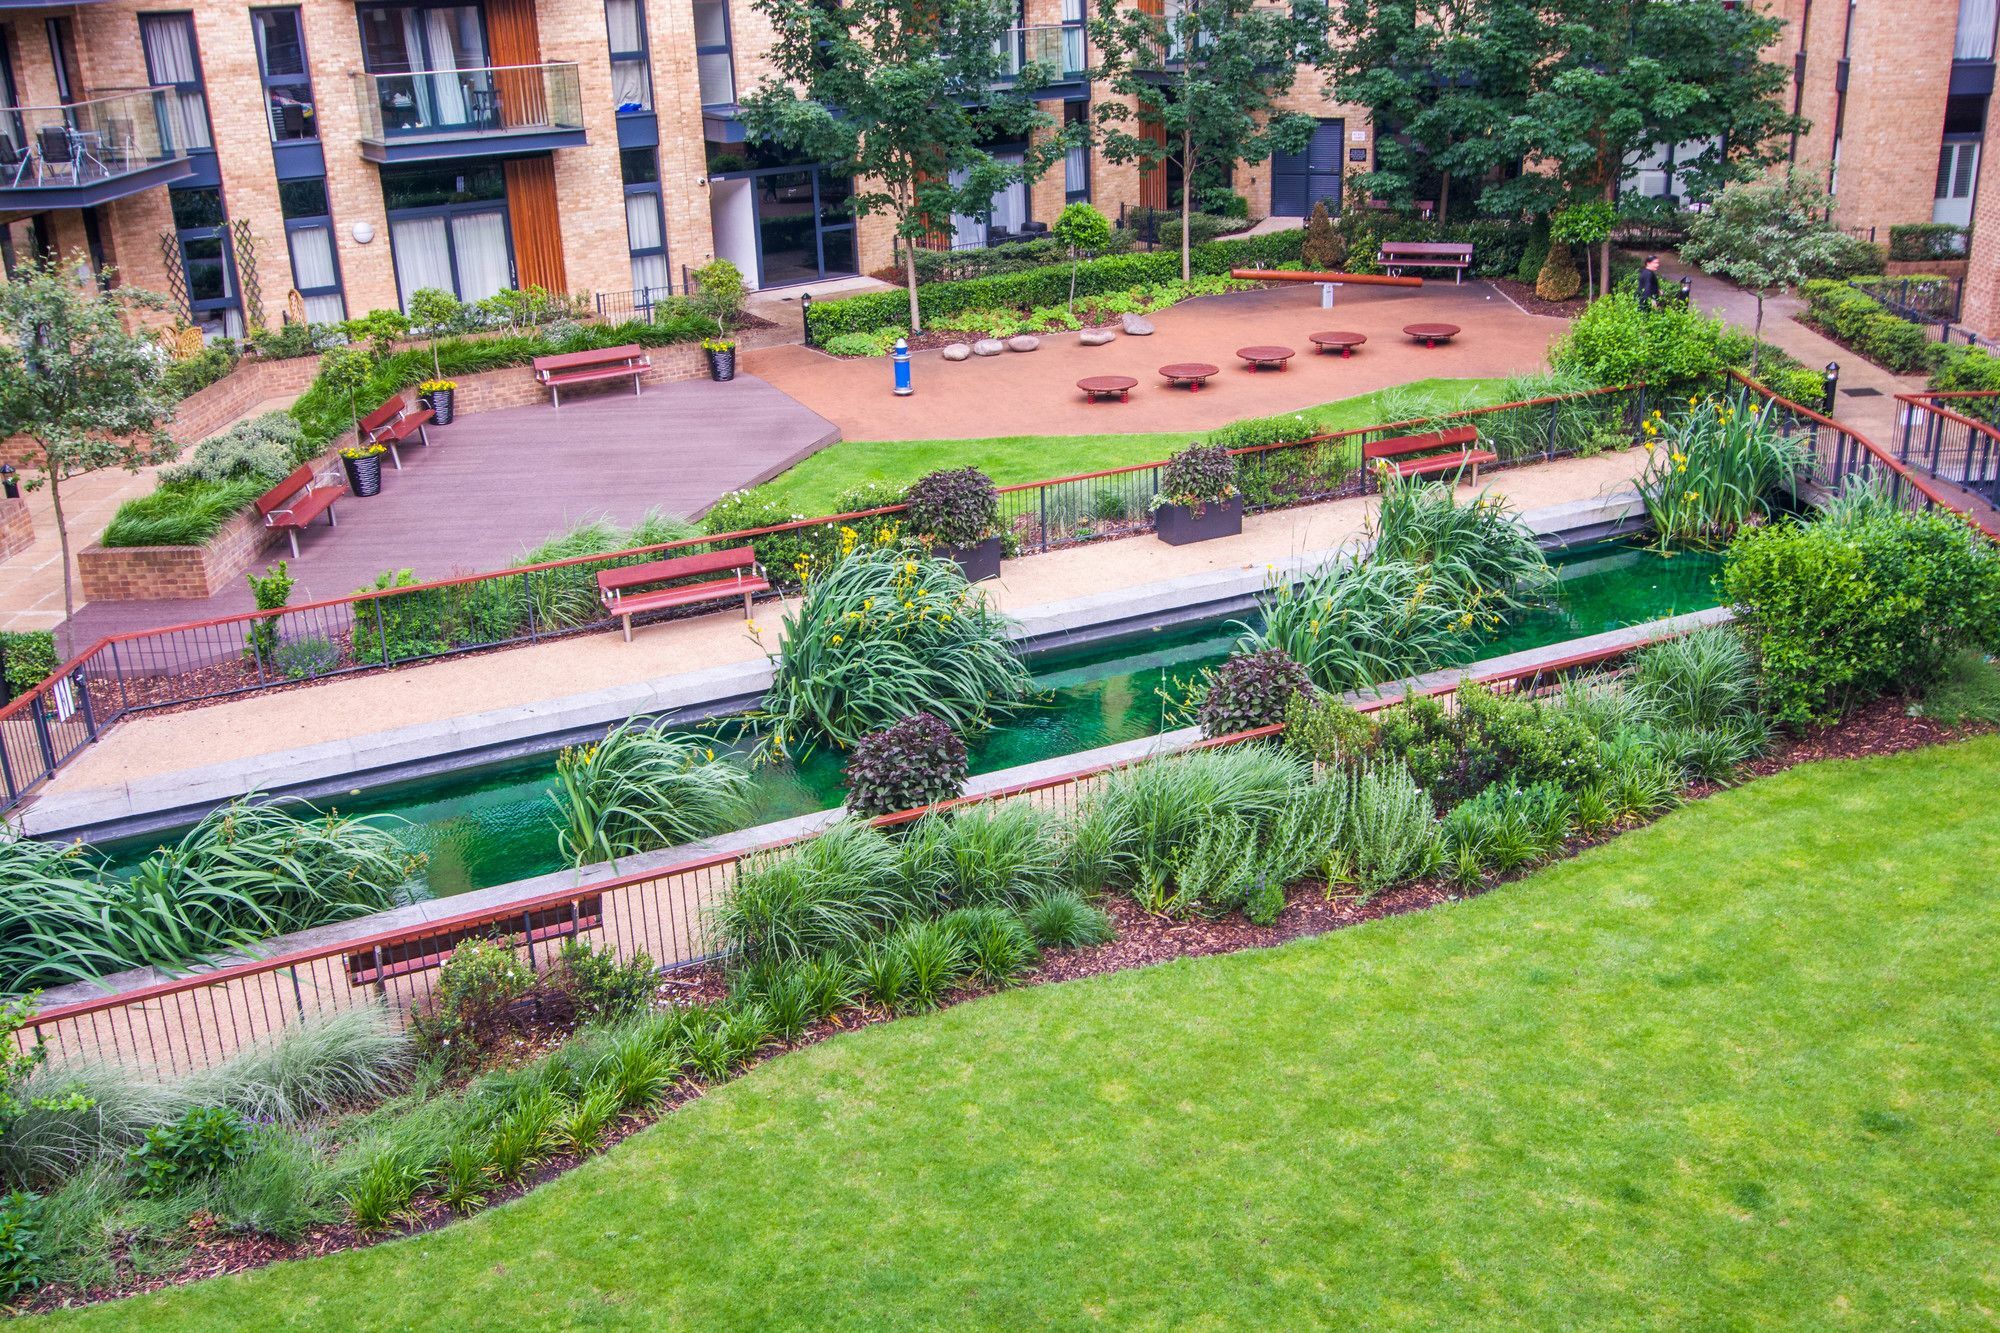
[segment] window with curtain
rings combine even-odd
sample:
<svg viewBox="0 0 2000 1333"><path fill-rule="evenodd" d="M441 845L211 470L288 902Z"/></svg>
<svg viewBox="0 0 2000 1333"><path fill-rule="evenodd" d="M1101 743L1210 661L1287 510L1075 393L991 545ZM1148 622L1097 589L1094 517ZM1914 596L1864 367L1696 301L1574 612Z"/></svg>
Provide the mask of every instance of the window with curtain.
<svg viewBox="0 0 2000 1333"><path fill-rule="evenodd" d="M622 113L649 111L653 106L646 30L639 0L606 0L606 16L614 100L617 110Z"/></svg>
<svg viewBox="0 0 2000 1333"><path fill-rule="evenodd" d="M272 140L278 142L316 138L317 134L312 86L307 66L299 8L252 9L251 16Z"/></svg>
<svg viewBox="0 0 2000 1333"><path fill-rule="evenodd" d="M698 80L701 99L704 106L728 105L735 102L730 26L725 0L694 0L693 11Z"/></svg>
<svg viewBox="0 0 2000 1333"><path fill-rule="evenodd" d="M307 320L313 323L337 322L345 318L341 279L335 249L333 222L324 178L309 178L280 182L279 194L293 276L293 287L304 300Z"/></svg>
<svg viewBox="0 0 2000 1333"><path fill-rule="evenodd" d="M138 19L149 83L172 88L166 99L168 130L175 146L182 151L211 149L212 145L191 14L141 14Z"/></svg>
<svg viewBox="0 0 2000 1333"><path fill-rule="evenodd" d="M452 268L450 233L446 217L441 216L391 220L390 233L401 303L406 310L415 292L426 287L456 292L457 286Z"/></svg>
<svg viewBox="0 0 2000 1333"><path fill-rule="evenodd" d="M1066 151L1064 161L1065 203L1088 202L1090 195L1089 164L1089 148L1087 143L1071 145ZM1082 124L1087 127L1089 119L1089 106L1087 102L1069 102L1064 105L1064 123L1066 129Z"/></svg>
<svg viewBox="0 0 2000 1333"><path fill-rule="evenodd" d="M657 157L654 149L634 149L621 152L621 171L624 183L627 230L635 304L643 307L656 297L671 294L671 277L666 251Z"/></svg>
<svg viewBox="0 0 2000 1333"><path fill-rule="evenodd" d="M1996 0L1961 0L1955 40L1954 60L1985 61L1993 58L1995 50L1996 16Z"/></svg>

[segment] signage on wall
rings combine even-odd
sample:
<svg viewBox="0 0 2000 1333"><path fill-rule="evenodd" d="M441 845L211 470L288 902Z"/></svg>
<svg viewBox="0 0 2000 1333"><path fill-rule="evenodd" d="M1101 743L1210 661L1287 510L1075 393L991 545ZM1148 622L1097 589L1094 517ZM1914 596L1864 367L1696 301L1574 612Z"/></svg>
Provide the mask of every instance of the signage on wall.
<svg viewBox="0 0 2000 1333"><path fill-rule="evenodd" d="M1349 157L1350 161L1359 162L1366 162L1368 153L1366 148L1355 147L1349 149Z"/></svg>

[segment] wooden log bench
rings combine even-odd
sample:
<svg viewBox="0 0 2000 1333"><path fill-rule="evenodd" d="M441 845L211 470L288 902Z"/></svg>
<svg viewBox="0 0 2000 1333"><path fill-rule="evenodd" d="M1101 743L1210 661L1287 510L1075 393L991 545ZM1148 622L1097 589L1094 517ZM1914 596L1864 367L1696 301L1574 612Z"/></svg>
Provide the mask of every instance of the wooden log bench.
<svg viewBox="0 0 2000 1333"><path fill-rule="evenodd" d="M629 345L535 358L531 365L538 381L550 389L553 406L559 408L561 388L570 385L630 377L635 395L641 393L643 373L651 367L650 355L638 344Z"/></svg>
<svg viewBox="0 0 2000 1333"><path fill-rule="evenodd" d="M323 512L330 526L338 525L333 506L348 493L344 480L337 471L322 479L315 472L311 463L299 466L283 480L256 499L255 505L267 528L285 530L290 542L292 557L299 557L298 532Z"/></svg>
<svg viewBox="0 0 2000 1333"><path fill-rule="evenodd" d="M1473 260L1473 247L1470 243L1385 241L1380 245L1379 261L1388 275L1397 276L1404 267L1432 267L1453 269L1455 285L1460 282Z"/></svg>
<svg viewBox="0 0 2000 1333"><path fill-rule="evenodd" d="M1498 455L1489 450L1474 448L1479 439L1477 429L1471 426L1462 426L1439 432L1390 437L1365 444L1363 448L1364 467L1373 472L1376 466L1391 468L1401 477L1419 476L1462 471L1469 468L1472 482L1477 483L1479 466L1498 462Z"/></svg>
<svg viewBox="0 0 2000 1333"><path fill-rule="evenodd" d="M742 597L746 620L750 615L753 595L772 588L756 564L754 548L748 546L603 570L596 575L602 603L610 614L623 620L625 641L631 641L632 616L653 611Z"/></svg>
<svg viewBox="0 0 2000 1333"><path fill-rule="evenodd" d="M395 469L402 470L398 445L413 438L428 448L427 425L435 418L431 407L419 405L413 410L399 394L393 397L362 419L360 423L361 438L364 445L381 444L388 446Z"/></svg>

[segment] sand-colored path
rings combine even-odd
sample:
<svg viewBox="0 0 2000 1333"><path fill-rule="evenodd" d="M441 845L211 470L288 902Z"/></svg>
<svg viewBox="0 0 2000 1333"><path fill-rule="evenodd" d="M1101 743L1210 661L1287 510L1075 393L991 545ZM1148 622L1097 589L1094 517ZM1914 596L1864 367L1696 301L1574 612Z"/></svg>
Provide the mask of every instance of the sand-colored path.
<svg viewBox="0 0 2000 1333"><path fill-rule="evenodd" d="M55 778L48 791L72 794L378 733L756 660L764 653L738 613L719 613L642 630L629 645L615 631L454 659L159 715L142 715L116 727ZM1142 587L1216 571L1244 570L1299 554L1336 548L1362 532L1372 499L1356 499L1250 516L1241 536L1176 548L1143 536L1010 561L992 590L999 607L1016 616L1083 597ZM1628 489L1644 455L1636 451L1524 467L1494 475L1489 486L1521 511L1601 497ZM776 604L763 604L754 621L766 646L779 645L782 611Z"/></svg>
<svg viewBox="0 0 2000 1333"><path fill-rule="evenodd" d="M1320 309L1318 286L1304 284L1191 300L1151 316L1158 332L1146 337L1121 336L1104 347L1081 347L1073 334L1047 335L1037 351L948 363L936 349L913 355L914 396L896 398L887 359L842 360L796 344L746 352L744 367L833 421L850 441L1207 430L1239 419L1295 410L1427 377L1493 377L1542 369L1549 343L1566 329L1567 321L1523 313L1483 281L1454 286L1448 279L1415 289L1342 286L1333 311ZM1088 404L1075 387L1076 379L1097 374L1129 374L1140 381L1127 403ZM1198 393L1161 387L1158 367L1188 360L1218 365L1222 371ZM1238 347L1276 343L1299 352L1284 372L1250 372L1234 355ZM1365 332L1370 340L1351 359L1315 354L1307 335L1319 329ZM1421 322L1457 323L1464 332L1452 343L1429 350L1403 337L1403 326Z"/></svg>

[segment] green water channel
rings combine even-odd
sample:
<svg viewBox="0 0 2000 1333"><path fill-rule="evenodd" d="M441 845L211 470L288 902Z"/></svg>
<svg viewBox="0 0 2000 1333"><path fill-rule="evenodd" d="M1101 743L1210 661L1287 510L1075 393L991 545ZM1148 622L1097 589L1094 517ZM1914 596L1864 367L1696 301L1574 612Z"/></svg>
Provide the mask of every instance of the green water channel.
<svg viewBox="0 0 2000 1333"><path fill-rule="evenodd" d="M1240 630L1231 619L1223 618L1134 634L1083 648L1045 651L1030 658L1036 680L1048 696L1042 706L1026 711L971 744L972 771L988 773L1153 735L1168 728L1159 689L1170 679L1185 679L1225 659ZM348 815L394 816L412 848L427 853L426 877L431 894L446 896L563 869L552 818L553 751L492 765L364 789L312 803ZM1553 559L1561 579L1549 605L1522 614L1478 649L1481 659L1521 651L1719 604L1715 557L1690 552L1668 557L1633 545L1580 546ZM841 755L823 749L799 764L759 769L746 827L838 806L842 799ZM116 868L128 870L156 846L179 837L177 831L100 846Z"/></svg>

